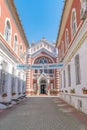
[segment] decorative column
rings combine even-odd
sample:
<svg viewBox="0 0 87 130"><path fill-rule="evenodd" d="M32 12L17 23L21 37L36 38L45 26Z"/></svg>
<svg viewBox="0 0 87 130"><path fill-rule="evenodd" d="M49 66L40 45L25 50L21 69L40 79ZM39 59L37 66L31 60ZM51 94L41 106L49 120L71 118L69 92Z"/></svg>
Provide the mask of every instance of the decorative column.
<svg viewBox="0 0 87 130"><path fill-rule="evenodd" d="M50 86L51 88L50 84L51 86L50 81L50 77L49 75L47 79L48 89L48 96L50 96Z"/></svg>
<svg viewBox="0 0 87 130"><path fill-rule="evenodd" d="M31 94L32 92L32 88L33 90L32 85L33 87L32 82L32 70L30 69L28 69L26 73L26 92L27 96ZM29 48L27 56L27 64L30 65L32 64L31 55L31 50Z"/></svg>

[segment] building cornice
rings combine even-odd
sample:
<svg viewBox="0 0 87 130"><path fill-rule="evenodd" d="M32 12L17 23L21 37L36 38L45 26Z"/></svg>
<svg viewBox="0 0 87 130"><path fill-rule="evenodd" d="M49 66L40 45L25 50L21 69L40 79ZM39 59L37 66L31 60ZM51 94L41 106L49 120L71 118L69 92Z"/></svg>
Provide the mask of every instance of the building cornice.
<svg viewBox="0 0 87 130"><path fill-rule="evenodd" d="M13 0L5 0L6 4L8 7L12 16L13 17L17 27L20 33L26 47L28 48L29 46L29 44L26 37L24 30L18 15L17 10L16 8Z"/></svg>
<svg viewBox="0 0 87 130"><path fill-rule="evenodd" d="M69 63L67 62L70 62L73 57L82 45L83 44L84 44L85 39L86 41L87 35L87 19L82 25L78 33L73 42L73 45L72 43L69 49L69 52L67 54L65 58L65 62L64 60L65 64L65 65Z"/></svg>
<svg viewBox="0 0 87 130"><path fill-rule="evenodd" d="M0 47L2 47L4 52L7 52L8 54L9 54L9 58L10 56L13 56L11 57L13 59L12 57L14 57L18 63L20 62L20 63L24 63L24 61L22 61L22 59L15 53L11 47L11 46L9 46L9 44L5 40L1 34L0 32ZM1 44L2 42L3 44ZM3 46L1 46L1 45L3 45ZM9 53L8 53L9 52Z"/></svg>

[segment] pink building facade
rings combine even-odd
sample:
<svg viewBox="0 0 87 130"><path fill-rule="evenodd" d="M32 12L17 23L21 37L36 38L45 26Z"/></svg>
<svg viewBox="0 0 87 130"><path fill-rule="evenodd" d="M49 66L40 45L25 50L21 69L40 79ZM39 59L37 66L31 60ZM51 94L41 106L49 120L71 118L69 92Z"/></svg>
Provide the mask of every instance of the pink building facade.
<svg viewBox="0 0 87 130"><path fill-rule="evenodd" d="M24 70L20 70L20 71L15 68L16 64L21 63L21 64L25 64L26 62L26 49L29 45L24 32L18 15L14 4L13 0L0 0L0 102L10 102L14 99L16 99L24 95L25 91L26 83L25 85L26 79L26 73Z"/></svg>

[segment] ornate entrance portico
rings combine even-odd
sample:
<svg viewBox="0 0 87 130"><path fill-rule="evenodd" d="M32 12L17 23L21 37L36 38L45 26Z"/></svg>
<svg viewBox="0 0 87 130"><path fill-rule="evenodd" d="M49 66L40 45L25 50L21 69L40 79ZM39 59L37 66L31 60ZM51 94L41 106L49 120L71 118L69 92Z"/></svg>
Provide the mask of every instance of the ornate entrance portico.
<svg viewBox="0 0 87 130"><path fill-rule="evenodd" d="M50 80L49 82L49 77L46 76L46 74L42 73L39 77L37 81L38 92L38 96L40 94L47 94L48 96L49 92L49 84Z"/></svg>

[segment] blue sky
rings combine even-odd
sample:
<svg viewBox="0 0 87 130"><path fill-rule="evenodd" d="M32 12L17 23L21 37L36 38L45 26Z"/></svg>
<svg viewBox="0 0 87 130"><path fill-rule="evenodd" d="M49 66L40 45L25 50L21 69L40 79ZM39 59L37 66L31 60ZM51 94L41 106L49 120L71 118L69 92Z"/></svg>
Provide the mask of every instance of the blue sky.
<svg viewBox="0 0 87 130"><path fill-rule="evenodd" d="M60 24L60 20L62 12L64 1L65 0L14 0L15 6L16 4L17 11L19 15L21 21L27 38L29 42L30 45L32 42L36 42L35 43L39 41L42 37L45 37L48 41L52 42L56 41L57 36L58 32L59 24Z"/></svg>

